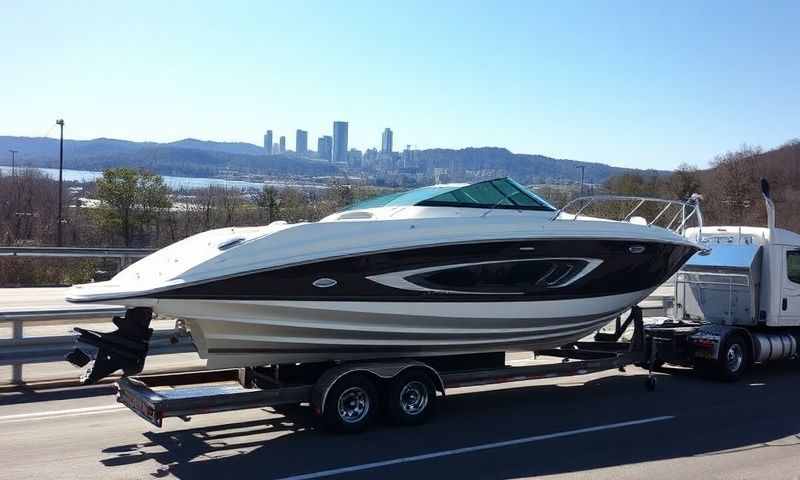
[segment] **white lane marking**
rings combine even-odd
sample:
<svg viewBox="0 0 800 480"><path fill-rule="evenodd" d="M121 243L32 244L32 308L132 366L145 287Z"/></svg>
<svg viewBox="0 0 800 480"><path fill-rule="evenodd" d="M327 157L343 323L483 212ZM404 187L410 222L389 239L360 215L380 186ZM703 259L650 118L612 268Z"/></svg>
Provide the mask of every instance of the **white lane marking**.
<svg viewBox="0 0 800 480"><path fill-rule="evenodd" d="M0 423L6 423L22 421L37 420L52 418L66 417L80 415L86 415L96 413L101 413L123 409L124 405L113 404L103 406L89 407L61 410L38 412L0 416Z"/></svg>
<svg viewBox="0 0 800 480"><path fill-rule="evenodd" d="M588 433L656 422L671 420L676 416L660 416L649 418L590 427L548 434L526 437L510 440L479 445L412 456L333 469L285 477L278 480L308 480L348 473L425 460L511 446Z"/></svg>

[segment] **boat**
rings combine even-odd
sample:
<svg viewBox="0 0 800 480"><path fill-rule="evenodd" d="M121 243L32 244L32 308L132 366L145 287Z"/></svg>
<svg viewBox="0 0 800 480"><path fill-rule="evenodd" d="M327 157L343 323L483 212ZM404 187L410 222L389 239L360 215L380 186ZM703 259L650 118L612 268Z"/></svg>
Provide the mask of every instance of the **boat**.
<svg viewBox="0 0 800 480"><path fill-rule="evenodd" d="M108 281L72 286L65 299L74 303L99 302L125 305L129 314L114 321L120 330L107 334L78 329L83 341L102 348L90 382L120 367L126 374L142 369L152 314L184 320L200 356L213 368L384 358L416 357L517 350L532 351L557 347L582 338L640 302L671 276L701 247L680 234L680 229L661 227L631 213L620 221L581 215L581 211L598 197L578 200L579 211L573 214L560 210L508 177L467 184L434 185L366 200L315 222L286 223L279 221L260 227L224 228L201 233L170 245L133 264ZM659 217L672 207L681 229L698 206L659 199L665 206Z"/></svg>

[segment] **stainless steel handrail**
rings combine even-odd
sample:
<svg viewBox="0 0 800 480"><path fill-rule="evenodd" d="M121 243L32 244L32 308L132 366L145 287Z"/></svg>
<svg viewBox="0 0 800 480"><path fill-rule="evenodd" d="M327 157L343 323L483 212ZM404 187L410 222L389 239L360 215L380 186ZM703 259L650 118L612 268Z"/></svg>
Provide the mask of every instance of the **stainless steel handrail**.
<svg viewBox="0 0 800 480"><path fill-rule="evenodd" d="M578 197L570 201L555 213L551 221L559 220L574 221L578 220L581 213L591 205L603 202L611 202L636 201L636 205L620 218L610 220L627 221L646 203L664 204L665 205L653 219L646 224L652 226L674 205L678 210L665 228L680 234L684 233L687 223L691 218L696 217L698 225L702 229L702 214L699 203L699 196L694 194L688 202L658 198L635 196L613 195L594 195ZM568 212L567 210L577 204L582 204L574 214ZM680 222L673 230L672 226L680 217ZM564 219L562 215L572 216Z"/></svg>

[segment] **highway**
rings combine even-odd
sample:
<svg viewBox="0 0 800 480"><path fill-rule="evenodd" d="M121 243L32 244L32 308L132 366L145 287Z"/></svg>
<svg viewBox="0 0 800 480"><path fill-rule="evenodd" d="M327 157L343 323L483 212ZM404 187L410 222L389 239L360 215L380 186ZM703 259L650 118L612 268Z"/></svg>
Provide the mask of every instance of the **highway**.
<svg viewBox="0 0 800 480"><path fill-rule="evenodd" d="M319 432L309 411L285 417L264 409L196 416L188 424L178 419L167 419L164 429L157 429L115 403L111 386L41 390L0 390L0 478L206 479L243 478L274 479L354 478L358 479L459 478L526 478L540 476L559 479L800 478L800 413L796 398L800 395L799 364L788 363L750 371L738 384L724 384L694 377L681 368L659 376L659 390L648 393L643 387L645 372L637 368L558 380L523 382L450 391L433 423L419 427L399 428L380 424L362 435L346 436Z"/></svg>
<svg viewBox="0 0 800 480"><path fill-rule="evenodd" d="M24 311L30 311L34 310L43 311L78 309L83 310L95 308L107 308L114 305L96 304L86 304L84 305L72 304L64 300L64 296L68 289L67 287L36 287L32 288L0 288L0 305L3 312Z"/></svg>

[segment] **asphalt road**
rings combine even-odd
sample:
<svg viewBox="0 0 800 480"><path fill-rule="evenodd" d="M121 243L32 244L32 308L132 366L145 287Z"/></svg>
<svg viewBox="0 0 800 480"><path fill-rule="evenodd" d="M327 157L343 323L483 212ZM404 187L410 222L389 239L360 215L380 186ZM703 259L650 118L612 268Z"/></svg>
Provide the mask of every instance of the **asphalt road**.
<svg viewBox="0 0 800 480"><path fill-rule="evenodd" d="M451 391L433 422L420 427L400 428L379 424L364 434L347 436L319 432L309 411L286 418L264 409L196 416L188 423L171 418L160 431L114 403L111 387L36 391L6 391L0 394L0 478L206 479L345 478L371 479L446 478L606 478L610 479L711 478L800 478L800 410L798 406L800 364L786 364L754 369L738 384L722 384L694 377L682 369L660 375L656 393L644 390L645 371L629 367L627 373L612 372L558 380L520 382L497 387L481 387Z"/></svg>
<svg viewBox="0 0 800 480"><path fill-rule="evenodd" d="M68 288L66 287L37 287L33 288L0 288L0 311L6 312L21 311L33 311L37 310L46 311L56 309L70 309L83 310L95 308L107 308L114 305L98 304L73 304L65 301L64 296Z"/></svg>

